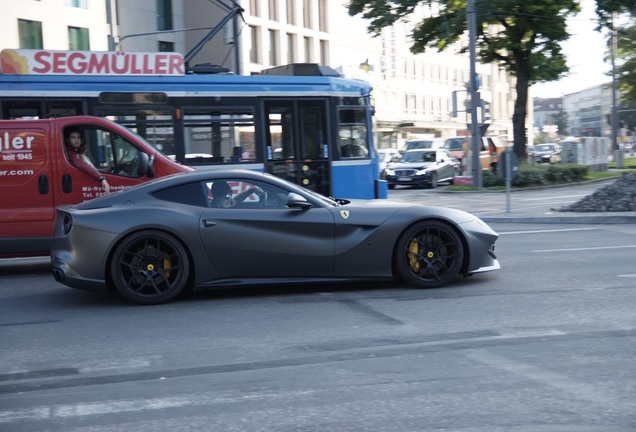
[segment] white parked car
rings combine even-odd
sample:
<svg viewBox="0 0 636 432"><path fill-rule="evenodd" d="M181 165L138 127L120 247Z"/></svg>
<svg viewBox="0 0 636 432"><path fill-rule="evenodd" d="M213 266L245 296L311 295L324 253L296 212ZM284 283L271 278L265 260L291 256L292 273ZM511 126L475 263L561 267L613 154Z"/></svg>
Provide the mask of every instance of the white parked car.
<svg viewBox="0 0 636 432"><path fill-rule="evenodd" d="M385 148L383 149L378 149L377 151L379 162L379 172L382 173L386 167L389 162L395 162L401 160L401 153L397 149L389 148Z"/></svg>

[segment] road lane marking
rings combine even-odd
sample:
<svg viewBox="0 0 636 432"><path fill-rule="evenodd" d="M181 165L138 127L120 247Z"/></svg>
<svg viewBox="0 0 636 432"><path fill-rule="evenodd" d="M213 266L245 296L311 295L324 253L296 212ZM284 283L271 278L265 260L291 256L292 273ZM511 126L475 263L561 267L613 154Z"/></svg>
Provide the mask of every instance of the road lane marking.
<svg viewBox="0 0 636 432"><path fill-rule="evenodd" d="M625 245L621 246L612 246L600 247L598 246L582 248L555 249L538 250L530 251L535 253L558 252L584 251L593 250L591 251L604 250L617 249L636 248L636 245Z"/></svg>
<svg viewBox="0 0 636 432"><path fill-rule="evenodd" d="M540 230L518 231L502 232L498 232L499 235L521 234L525 234L548 233L561 232L578 231L582 231L595 230L599 228L589 227L591 228L580 228L560 229Z"/></svg>
<svg viewBox="0 0 636 432"><path fill-rule="evenodd" d="M35 421L58 420L98 415L103 415L167 409L188 406L200 406L205 405L239 403L249 400L269 400L273 398L284 399L295 398L314 394L315 390L300 390L275 393L266 391L252 394L235 394L220 395L216 392L212 393L196 394L172 397L144 399L107 400L103 401L71 404L62 404L10 410L0 412L0 424L22 421Z"/></svg>
<svg viewBox="0 0 636 432"><path fill-rule="evenodd" d="M519 198L519 201L539 201L548 200L555 199L553 200L569 199L586 196L590 194L570 194L572 195L558 196L552 196L533 198Z"/></svg>
<svg viewBox="0 0 636 432"><path fill-rule="evenodd" d="M559 373L553 372L549 370L537 367L502 356L481 350L475 349L471 349L466 351L465 355L472 360L488 366L530 379L542 385L554 388L570 394L577 399L587 400L615 410L619 407L623 406L624 402L623 398L606 391L601 391L600 387L580 382Z"/></svg>

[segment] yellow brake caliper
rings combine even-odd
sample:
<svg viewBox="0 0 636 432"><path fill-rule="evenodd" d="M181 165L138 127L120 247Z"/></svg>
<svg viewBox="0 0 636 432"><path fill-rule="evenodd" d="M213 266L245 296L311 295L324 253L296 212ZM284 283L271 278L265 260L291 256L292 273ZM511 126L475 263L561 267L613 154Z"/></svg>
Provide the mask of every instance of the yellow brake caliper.
<svg viewBox="0 0 636 432"><path fill-rule="evenodd" d="M166 278L170 278L171 270L170 272L171 266L171 262L170 258L168 254L164 253L163 264L163 266L164 274Z"/></svg>
<svg viewBox="0 0 636 432"><path fill-rule="evenodd" d="M419 245L416 239L414 237L409 244L408 248L409 252L409 265L413 272L418 272L420 265L418 259Z"/></svg>

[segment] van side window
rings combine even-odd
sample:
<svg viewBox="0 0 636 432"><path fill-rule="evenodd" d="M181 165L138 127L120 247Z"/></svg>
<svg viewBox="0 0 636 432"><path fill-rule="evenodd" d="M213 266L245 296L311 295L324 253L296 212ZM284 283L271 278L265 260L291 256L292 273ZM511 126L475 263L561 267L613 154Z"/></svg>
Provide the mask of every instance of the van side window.
<svg viewBox="0 0 636 432"><path fill-rule="evenodd" d="M94 165L99 171L116 175L128 177L140 177L137 167L140 153L140 151L134 144L115 132L100 127L89 125L80 125L72 127L81 130L82 139L85 144L87 149L86 153Z"/></svg>

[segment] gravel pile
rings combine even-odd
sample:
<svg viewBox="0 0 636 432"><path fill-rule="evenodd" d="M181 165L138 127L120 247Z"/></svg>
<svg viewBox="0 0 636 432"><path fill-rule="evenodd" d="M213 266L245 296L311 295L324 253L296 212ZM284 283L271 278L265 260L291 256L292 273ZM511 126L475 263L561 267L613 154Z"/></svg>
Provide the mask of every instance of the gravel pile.
<svg viewBox="0 0 636 432"><path fill-rule="evenodd" d="M551 210L562 212L621 212L636 211L636 173L624 174L613 183L602 188L574 203L568 206Z"/></svg>

